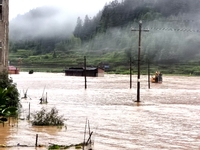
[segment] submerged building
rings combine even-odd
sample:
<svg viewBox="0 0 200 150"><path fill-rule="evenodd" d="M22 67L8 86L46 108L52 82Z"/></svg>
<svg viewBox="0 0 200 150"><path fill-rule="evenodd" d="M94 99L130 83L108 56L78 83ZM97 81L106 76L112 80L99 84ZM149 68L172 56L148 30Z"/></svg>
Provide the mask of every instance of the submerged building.
<svg viewBox="0 0 200 150"><path fill-rule="evenodd" d="M9 46L8 47L9 40L9 36L8 38L9 32L9 0L0 0L0 73L2 73L4 71L8 72L8 58Z"/></svg>
<svg viewBox="0 0 200 150"><path fill-rule="evenodd" d="M83 67L77 68L71 67L73 68L70 68L63 71L65 71L65 75L68 76L85 76L85 75L89 77L103 77L104 75L104 70L102 68L94 67L86 67L86 71Z"/></svg>

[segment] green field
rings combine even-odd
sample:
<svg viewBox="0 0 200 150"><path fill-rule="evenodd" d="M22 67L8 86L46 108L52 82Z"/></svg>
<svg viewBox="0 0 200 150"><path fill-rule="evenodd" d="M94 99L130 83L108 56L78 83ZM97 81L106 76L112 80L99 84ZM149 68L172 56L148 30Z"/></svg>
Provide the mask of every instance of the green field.
<svg viewBox="0 0 200 150"><path fill-rule="evenodd" d="M125 56L123 52L112 52L92 55L91 53L87 52L78 52L70 54L66 54L62 52L56 52L56 57L51 53L43 55L37 55L33 56L31 51L25 50L19 50L15 53L10 53L9 56L10 65L13 65L17 67L22 71L26 71L33 70L36 72L63 72L64 68L75 67L84 67L84 55L86 58L86 66L88 67L92 66L93 68L98 66L103 67L107 65L110 67L104 70L108 73L123 74L130 74L130 59ZM173 64L174 63L166 64L161 64L153 62L149 62L149 68L151 73L155 73L155 71L159 71L165 74L191 75L200 75L200 63L194 62L181 63ZM141 60L141 67L140 65L141 74L148 74L148 63ZM132 74L137 74L137 60L132 61Z"/></svg>

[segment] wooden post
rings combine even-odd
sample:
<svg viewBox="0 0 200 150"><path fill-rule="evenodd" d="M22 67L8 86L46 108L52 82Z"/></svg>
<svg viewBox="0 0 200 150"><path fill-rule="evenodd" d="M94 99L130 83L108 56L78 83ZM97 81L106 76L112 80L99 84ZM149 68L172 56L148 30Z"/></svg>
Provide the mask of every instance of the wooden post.
<svg viewBox="0 0 200 150"><path fill-rule="evenodd" d="M17 128L18 126L18 121L19 123L18 119L19 121L19 116L17 114Z"/></svg>
<svg viewBox="0 0 200 150"><path fill-rule="evenodd" d="M87 89L87 84L86 71L86 56L84 56L84 72L85 84L85 89Z"/></svg>
<svg viewBox="0 0 200 150"><path fill-rule="evenodd" d="M90 124L88 119L88 126L89 136L89 138L91 133L90 130ZM88 144L89 141L85 142ZM91 145L91 141L90 139L90 143ZM89 140L89 139L88 138L88 140Z"/></svg>
<svg viewBox="0 0 200 150"><path fill-rule="evenodd" d="M36 140L35 147L37 147L38 139L38 134L36 134Z"/></svg>
<svg viewBox="0 0 200 150"><path fill-rule="evenodd" d="M148 87L150 90L150 64L148 59Z"/></svg>
<svg viewBox="0 0 200 150"><path fill-rule="evenodd" d="M26 100L27 96L28 87L24 94L24 97Z"/></svg>
<svg viewBox="0 0 200 150"><path fill-rule="evenodd" d="M89 135L90 133L90 128L89 119L88 121L88 125Z"/></svg>
<svg viewBox="0 0 200 150"><path fill-rule="evenodd" d="M132 87L132 61L130 56L130 90Z"/></svg>
<svg viewBox="0 0 200 150"><path fill-rule="evenodd" d="M91 145L91 137L93 133L92 131L89 135L89 137L86 143L86 145L89 144L89 141Z"/></svg>
<svg viewBox="0 0 200 150"><path fill-rule="evenodd" d="M46 103L48 103L47 100L47 91L46 94Z"/></svg>
<svg viewBox="0 0 200 150"><path fill-rule="evenodd" d="M86 134L87 122L87 117L86 119L85 128L84 135L83 148L83 150L84 150L85 144L85 138Z"/></svg>
<svg viewBox="0 0 200 150"><path fill-rule="evenodd" d="M28 120L30 120L30 101L29 104L29 111Z"/></svg>

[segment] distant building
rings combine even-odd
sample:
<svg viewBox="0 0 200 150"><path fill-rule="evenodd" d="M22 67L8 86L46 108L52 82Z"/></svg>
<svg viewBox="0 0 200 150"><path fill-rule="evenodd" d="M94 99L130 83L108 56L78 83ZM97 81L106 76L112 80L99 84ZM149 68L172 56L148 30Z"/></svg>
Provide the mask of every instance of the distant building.
<svg viewBox="0 0 200 150"><path fill-rule="evenodd" d="M9 39L8 35L9 31L9 0L0 0L0 73L2 73L4 71L8 71L8 57L9 49L8 45Z"/></svg>
<svg viewBox="0 0 200 150"><path fill-rule="evenodd" d="M14 66L9 66L8 69L9 67L8 72L10 74L19 74L19 69Z"/></svg>
<svg viewBox="0 0 200 150"><path fill-rule="evenodd" d="M86 76L93 77L103 77L104 75L104 70L100 68L90 67L86 67ZM85 76L85 69L80 67L81 68L75 68L74 67L64 70L65 71L65 75L68 76Z"/></svg>

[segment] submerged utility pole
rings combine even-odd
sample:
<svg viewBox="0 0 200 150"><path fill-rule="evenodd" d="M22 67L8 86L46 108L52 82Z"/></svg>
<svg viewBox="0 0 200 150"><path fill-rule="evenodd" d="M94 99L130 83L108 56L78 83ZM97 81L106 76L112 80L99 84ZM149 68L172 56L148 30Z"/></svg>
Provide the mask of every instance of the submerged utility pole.
<svg viewBox="0 0 200 150"><path fill-rule="evenodd" d="M132 61L130 56L130 90L132 87Z"/></svg>
<svg viewBox="0 0 200 150"><path fill-rule="evenodd" d="M148 32L150 31L146 29L142 30L142 22L140 19L139 24L139 30L137 29L132 29L132 31L139 31L139 35L138 46L138 72L137 87L137 101L135 102L140 102L140 57L141 43L141 33L142 31L147 32Z"/></svg>
<svg viewBox="0 0 200 150"><path fill-rule="evenodd" d="M84 56L84 73L85 85L85 89L87 89L87 80L86 76L87 76L86 63L86 56Z"/></svg>
<svg viewBox="0 0 200 150"><path fill-rule="evenodd" d="M148 87L150 90L150 63L148 58Z"/></svg>

